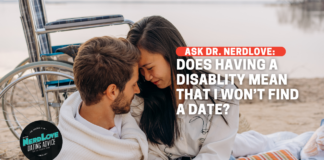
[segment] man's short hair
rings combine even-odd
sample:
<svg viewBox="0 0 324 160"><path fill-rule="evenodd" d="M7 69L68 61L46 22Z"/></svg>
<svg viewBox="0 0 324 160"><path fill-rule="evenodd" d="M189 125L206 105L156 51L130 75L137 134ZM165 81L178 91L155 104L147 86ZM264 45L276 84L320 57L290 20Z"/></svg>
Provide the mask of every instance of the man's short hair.
<svg viewBox="0 0 324 160"><path fill-rule="evenodd" d="M139 50L125 39L123 38L116 38L105 36L101 37L96 37L89 40L80 46L79 50L73 65L74 79L76 86L80 93L82 99L86 105L92 105L97 103L101 100L103 93L107 88L111 84L115 84L121 93L124 90L126 83L130 80L133 75L133 68L140 58L140 54Z"/></svg>

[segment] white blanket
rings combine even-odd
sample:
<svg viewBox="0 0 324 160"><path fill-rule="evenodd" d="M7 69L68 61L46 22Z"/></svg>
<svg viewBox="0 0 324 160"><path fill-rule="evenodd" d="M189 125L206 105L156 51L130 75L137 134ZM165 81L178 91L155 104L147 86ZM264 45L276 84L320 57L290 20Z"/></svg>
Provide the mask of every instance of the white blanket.
<svg viewBox="0 0 324 160"><path fill-rule="evenodd" d="M83 125L74 118L77 112L77 109L82 100L81 99L79 92L76 92L71 95L64 103L61 108L60 112L59 123L58 127L61 132L63 139L63 145L62 149L60 153L55 159L77 160L86 159L93 159L130 160L142 159L146 160L148 155L148 145L147 140L145 135L138 126L133 118L130 113L122 115L122 124L121 139L118 139L112 136L104 136L89 129Z"/></svg>

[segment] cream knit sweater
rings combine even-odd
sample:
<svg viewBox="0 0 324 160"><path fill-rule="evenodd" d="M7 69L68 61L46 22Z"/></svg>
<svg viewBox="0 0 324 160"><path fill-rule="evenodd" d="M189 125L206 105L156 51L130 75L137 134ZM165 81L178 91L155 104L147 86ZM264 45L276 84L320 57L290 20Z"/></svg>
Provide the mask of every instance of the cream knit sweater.
<svg viewBox="0 0 324 160"><path fill-rule="evenodd" d="M138 160L142 159L146 160L148 156L148 143L145 135L141 129L139 128L134 119L129 113L122 115L121 139L118 139L112 136L105 136L99 133L94 132L79 122L75 120L75 116L77 112L77 109L82 100L81 99L79 92L75 92L64 102L60 110L59 123L58 127L62 135L63 139L63 146L59 154L55 159L62 160L60 159L69 160L93 159L126 160Z"/></svg>

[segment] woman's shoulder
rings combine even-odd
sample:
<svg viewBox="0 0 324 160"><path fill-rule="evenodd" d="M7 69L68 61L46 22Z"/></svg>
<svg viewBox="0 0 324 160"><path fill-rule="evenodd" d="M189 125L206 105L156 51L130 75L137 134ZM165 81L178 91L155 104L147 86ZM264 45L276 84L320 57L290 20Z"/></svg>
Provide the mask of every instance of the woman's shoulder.
<svg viewBox="0 0 324 160"><path fill-rule="evenodd" d="M142 113L144 109L144 99L136 95L134 95L134 99L132 101L131 106L130 104L131 110L130 112L131 114L135 119L137 122L138 124L139 122L139 121L142 115Z"/></svg>
<svg viewBox="0 0 324 160"><path fill-rule="evenodd" d="M138 109L142 109L143 111L144 107L144 99L141 97L137 95L134 95L134 97L130 105L132 107L130 108Z"/></svg>

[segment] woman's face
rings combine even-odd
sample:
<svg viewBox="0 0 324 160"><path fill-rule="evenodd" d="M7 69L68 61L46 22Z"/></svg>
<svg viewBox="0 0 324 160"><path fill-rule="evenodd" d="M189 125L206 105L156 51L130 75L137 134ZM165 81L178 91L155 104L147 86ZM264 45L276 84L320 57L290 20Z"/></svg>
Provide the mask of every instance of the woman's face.
<svg viewBox="0 0 324 160"><path fill-rule="evenodd" d="M171 75L170 66L169 64L160 53L151 53L146 50L142 48L139 48L139 49L141 53L141 58L139 64L140 73L144 76L146 81L149 81L156 85L158 88L163 89L170 86L171 84Z"/></svg>

